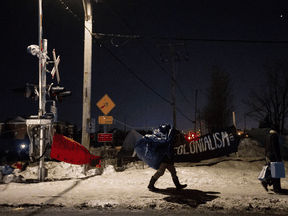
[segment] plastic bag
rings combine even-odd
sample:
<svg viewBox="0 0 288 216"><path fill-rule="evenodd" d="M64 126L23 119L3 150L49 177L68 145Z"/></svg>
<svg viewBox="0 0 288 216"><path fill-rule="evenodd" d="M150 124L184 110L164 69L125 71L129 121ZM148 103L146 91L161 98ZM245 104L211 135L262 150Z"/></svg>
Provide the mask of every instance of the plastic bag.
<svg viewBox="0 0 288 216"><path fill-rule="evenodd" d="M270 166L267 165L263 166L263 167L261 171L258 176L258 178L261 182L262 181L267 177L271 174L270 173L269 167Z"/></svg>

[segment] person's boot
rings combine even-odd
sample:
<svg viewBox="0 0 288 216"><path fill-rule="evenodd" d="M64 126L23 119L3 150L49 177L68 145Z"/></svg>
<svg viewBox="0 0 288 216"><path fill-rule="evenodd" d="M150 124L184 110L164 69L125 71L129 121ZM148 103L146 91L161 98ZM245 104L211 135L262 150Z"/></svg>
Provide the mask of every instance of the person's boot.
<svg viewBox="0 0 288 216"><path fill-rule="evenodd" d="M273 189L275 193L280 193L282 189L281 186L280 178L277 178L273 179Z"/></svg>
<svg viewBox="0 0 288 216"><path fill-rule="evenodd" d="M261 183L265 190L268 192L267 184L268 186L267 180L263 180L262 182L261 180Z"/></svg>
<svg viewBox="0 0 288 216"><path fill-rule="evenodd" d="M181 185L177 176L172 178L177 190L180 190L188 186L186 185L188 184Z"/></svg>
<svg viewBox="0 0 288 216"><path fill-rule="evenodd" d="M154 185L157 180L156 178L152 176L149 183L148 188L149 190L155 192L155 191L159 191L159 189L154 186Z"/></svg>

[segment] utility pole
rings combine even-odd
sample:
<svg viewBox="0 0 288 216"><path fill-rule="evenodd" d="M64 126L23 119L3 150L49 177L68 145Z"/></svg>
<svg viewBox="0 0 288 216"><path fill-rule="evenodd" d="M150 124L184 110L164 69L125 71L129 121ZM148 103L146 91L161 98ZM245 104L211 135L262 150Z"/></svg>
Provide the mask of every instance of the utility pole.
<svg viewBox="0 0 288 216"><path fill-rule="evenodd" d="M180 61L180 59L179 52L177 52L175 51L175 47L183 47L185 50L185 46L182 42L181 44L171 44L158 46L158 48L169 48L169 51L171 55L172 71L171 79L172 89L172 97L173 115L173 125L176 129L177 128L176 109L176 90L175 65L175 61ZM188 60L190 58L188 57L189 53L187 51L186 53L186 57L182 59ZM163 58L162 53L161 54L161 61L165 61L164 62L168 61L168 58L167 60Z"/></svg>
<svg viewBox="0 0 288 216"><path fill-rule="evenodd" d="M201 116L201 113L199 109L198 121L199 119L199 127L200 131L200 135L201 137L203 133L202 132Z"/></svg>
<svg viewBox="0 0 288 216"><path fill-rule="evenodd" d="M233 120L233 124L235 128L236 126L236 122L235 111L232 112Z"/></svg>
<svg viewBox="0 0 288 216"><path fill-rule="evenodd" d="M173 115L173 125L176 129L177 127L176 108L176 86L175 69L175 61L180 61L179 53L177 52L175 52L175 47L178 46L184 46L184 44L168 44L170 45L159 46L157 47L164 48L164 47L169 48L169 49L171 56L171 62L172 70L171 77L172 93L172 97ZM165 62L165 61L169 61L164 59L163 60L163 56L161 60ZM188 60L188 52L187 55L185 59ZM162 57L162 52L161 55Z"/></svg>
<svg viewBox="0 0 288 216"><path fill-rule="evenodd" d="M196 90L195 101L195 116L194 129L195 134L196 133L196 129L197 119L197 91L199 90Z"/></svg>
<svg viewBox="0 0 288 216"><path fill-rule="evenodd" d="M90 132L88 127L89 127L91 120L91 91L92 57L92 10L91 1L89 0L82 0L83 4L85 20L84 23L84 62L83 95L83 104L82 127L82 138L81 142L83 146L89 150L90 148ZM87 168L88 167L84 165L84 169L83 170L86 174Z"/></svg>

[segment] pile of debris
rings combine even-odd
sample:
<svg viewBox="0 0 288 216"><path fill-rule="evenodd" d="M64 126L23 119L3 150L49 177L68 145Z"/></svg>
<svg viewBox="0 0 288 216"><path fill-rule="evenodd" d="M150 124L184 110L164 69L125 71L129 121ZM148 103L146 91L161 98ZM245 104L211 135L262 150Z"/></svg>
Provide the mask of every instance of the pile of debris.
<svg viewBox="0 0 288 216"><path fill-rule="evenodd" d="M255 157L265 157L265 148L261 147L260 143L257 141L250 138L245 138L240 141L238 148L238 156L241 157L250 157L248 158Z"/></svg>

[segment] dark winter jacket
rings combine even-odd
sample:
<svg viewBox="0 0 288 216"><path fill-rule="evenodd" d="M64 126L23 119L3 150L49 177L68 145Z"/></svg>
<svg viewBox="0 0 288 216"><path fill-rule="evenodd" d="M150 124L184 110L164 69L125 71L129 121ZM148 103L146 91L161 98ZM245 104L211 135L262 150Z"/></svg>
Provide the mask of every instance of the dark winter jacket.
<svg viewBox="0 0 288 216"><path fill-rule="evenodd" d="M282 161L281 158L280 150L279 141L278 133L276 131L272 130L271 130L268 135L267 140L265 151L266 157L268 157L271 162L280 162Z"/></svg>

